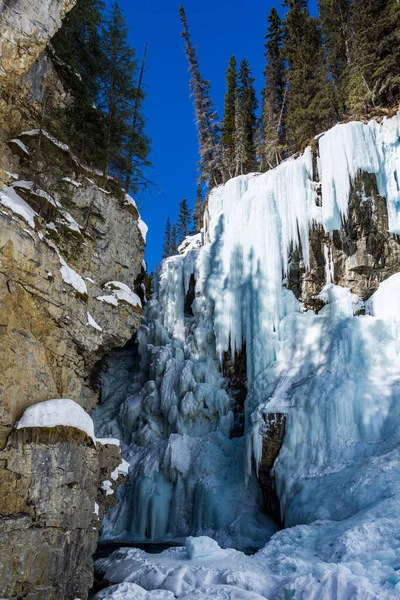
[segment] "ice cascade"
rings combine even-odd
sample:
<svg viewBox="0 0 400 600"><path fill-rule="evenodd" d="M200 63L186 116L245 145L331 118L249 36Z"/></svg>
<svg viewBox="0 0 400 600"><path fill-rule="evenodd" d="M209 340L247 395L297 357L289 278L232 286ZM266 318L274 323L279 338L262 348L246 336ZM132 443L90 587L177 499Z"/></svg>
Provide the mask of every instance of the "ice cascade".
<svg viewBox="0 0 400 600"><path fill-rule="evenodd" d="M274 469L284 519L288 526L322 519L343 520L393 494L400 481L400 475L390 481L383 473L368 480L367 469L380 469L379 457L395 451L400 423L399 393L400 305L394 298L400 284L396 275L381 285L386 287L365 304L348 290L334 285L334 270L327 252L326 286L319 295L325 306L319 314L306 310L286 286L292 251L299 248L306 269L309 265L309 229L318 224L328 233L340 228L347 216L351 186L359 172L375 174L379 194L387 203L390 233L400 234L400 116L378 122L354 122L336 126L318 139L318 161L314 161L311 148L269 172L238 177L213 190L208 201L203 234L183 243L181 255L164 260L156 272L153 300L146 306L146 320L138 335L137 347L109 366L103 380L103 402L94 414L97 435L121 438L123 456L130 464L128 482L119 491L119 504L107 517L103 530L104 538L160 539L209 534L225 547L260 547L275 529L262 513L257 481L254 474L262 453L262 418L265 413L282 412L287 416L286 436ZM221 369L228 352L233 357L245 347L248 387L245 408L245 430L235 438L232 434L237 408Z"/></svg>

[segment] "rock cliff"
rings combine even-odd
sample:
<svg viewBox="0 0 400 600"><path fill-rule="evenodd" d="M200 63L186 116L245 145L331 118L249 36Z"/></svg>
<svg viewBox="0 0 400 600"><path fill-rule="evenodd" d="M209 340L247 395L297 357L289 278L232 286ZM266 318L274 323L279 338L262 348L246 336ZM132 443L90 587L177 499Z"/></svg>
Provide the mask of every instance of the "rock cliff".
<svg viewBox="0 0 400 600"><path fill-rule="evenodd" d="M53 398L71 398L89 412L98 402L97 379L98 365L111 349L124 346L140 325L142 309L135 289L142 274L146 230L133 200L111 179L105 180L100 173L84 165L63 142L40 127L45 85L50 85L60 105L67 101L67 95L48 54L42 52L58 28L65 13L73 7L75 0L15 1L0 3L0 332L0 555L0 595L10 598L85 600L92 580L92 559L101 518L116 496L101 487L121 461L118 447L96 444L80 431L70 427L14 429L15 424L29 406Z"/></svg>

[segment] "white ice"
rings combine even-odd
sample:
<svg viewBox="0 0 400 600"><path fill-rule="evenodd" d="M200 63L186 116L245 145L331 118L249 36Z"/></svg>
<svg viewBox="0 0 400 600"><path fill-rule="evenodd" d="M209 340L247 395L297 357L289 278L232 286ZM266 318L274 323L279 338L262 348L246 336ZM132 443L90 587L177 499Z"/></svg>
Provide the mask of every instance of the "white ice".
<svg viewBox="0 0 400 600"><path fill-rule="evenodd" d="M205 216L204 245L188 242L182 255L168 258L160 265L155 276L153 300L146 305L146 320L138 335L137 356L128 363L114 363L104 377L104 398L94 417L99 434L120 437L123 456L130 464L127 482L118 492L119 503L104 520L104 539L175 539L193 536L212 536L222 547L256 548L268 542L253 558L229 548L217 559L190 560L185 549L172 549L156 557L129 548L104 561L108 580L117 583L127 580L150 590L167 589L180 598L206 586L229 585L272 599L323 600L386 600L400 594L400 453L399 448L400 412L400 282L398 273L381 283L377 292L367 301L336 285L331 256L326 249L326 284L318 296L324 305L319 314L306 310L287 287L292 249L300 249L305 269L309 267L309 233L314 224L324 227L327 234L340 227L348 216L349 194L359 171L375 175L380 196L387 201L390 233L400 234L400 116L382 122L352 123L337 126L318 139L318 174L314 170L312 149L264 174L237 177L211 192ZM271 413L286 413L286 434L273 470L286 529L268 539L275 529L263 519L256 473L262 453L265 416ZM246 346L248 388L243 435L234 438L235 401L220 370L227 351L233 355ZM188 309L187 295L195 283L194 301Z"/></svg>

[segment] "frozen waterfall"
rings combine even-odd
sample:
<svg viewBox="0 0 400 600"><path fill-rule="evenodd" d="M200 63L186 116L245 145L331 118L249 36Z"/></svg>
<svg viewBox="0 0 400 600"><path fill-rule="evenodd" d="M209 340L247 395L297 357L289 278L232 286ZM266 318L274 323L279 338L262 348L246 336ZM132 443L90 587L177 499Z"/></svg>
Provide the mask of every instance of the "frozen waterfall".
<svg viewBox="0 0 400 600"><path fill-rule="evenodd" d="M287 415L286 434L274 471L285 524L311 523L319 519L344 520L398 493L400 474L385 474L383 455L396 460L400 425L400 333L399 274L387 280L366 304L347 289L333 285L333 265L328 262L326 285L319 296L324 308L317 314L306 310L286 285L293 249L300 249L305 268L309 267L309 232L314 225L323 227L327 234L340 228L347 216L351 186L360 171L375 174L379 195L386 199L390 232L400 235L400 116L378 122L340 124L319 138L317 162L310 147L299 158L287 160L271 172L238 177L213 191L209 197L204 233L187 242L181 255L164 260L159 266L155 280L154 299L147 305L145 322L138 335L137 348L128 352L121 361L111 361L104 378L102 403L94 415L98 436L120 437L124 458L131 464L127 483L119 489L119 505L108 514L103 529L104 539L177 539L190 535L210 535L223 546L241 549L262 546L277 528L262 512L259 488L255 474L262 450L262 416L279 411ZM234 356L246 345L248 390L245 408L245 430L242 437L232 437L235 405L220 368L227 352ZM187 308L188 292L195 283L194 300Z"/></svg>

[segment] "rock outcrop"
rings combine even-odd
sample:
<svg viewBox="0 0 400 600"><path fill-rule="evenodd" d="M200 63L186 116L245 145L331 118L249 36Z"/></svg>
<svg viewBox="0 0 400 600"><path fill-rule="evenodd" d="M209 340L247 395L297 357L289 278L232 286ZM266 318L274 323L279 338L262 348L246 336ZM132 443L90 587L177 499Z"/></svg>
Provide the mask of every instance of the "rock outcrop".
<svg viewBox="0 0 400 600"><path fill-rule="evenodd" d="M61 427L18 429L9 437L6 449L1 454L0 484L2 492L0 502L0 542L2 557L0 564L0 594L10 598L26 598L30 600L51 600L85 598L93 578L92 555L96 549L98 528L104 509L105 495L98 485L101 479L100 461L104 470L106 463L109 474L121 461L117 447L94 446L93 441L83 432L72 427ZM107 498L107 506L114 497L110 494Z"/></svg>
<svg viewBox="0 0 400 600"><path fill-rule="evenodd" d="M28 70L44 49L47 43L61 26L62 19L69 10L76 4L76 0L2 0L0 4L0 84L14 80L16 76L20 75Z"/></svg>

